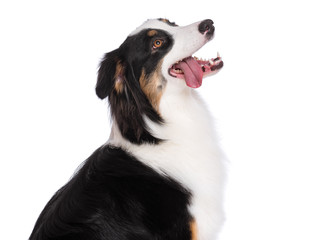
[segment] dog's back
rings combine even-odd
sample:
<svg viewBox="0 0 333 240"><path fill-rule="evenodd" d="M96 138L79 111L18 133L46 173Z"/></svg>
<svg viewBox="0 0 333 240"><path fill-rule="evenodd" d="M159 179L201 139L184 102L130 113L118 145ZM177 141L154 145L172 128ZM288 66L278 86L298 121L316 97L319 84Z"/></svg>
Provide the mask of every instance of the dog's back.
<svg viewBox="0 0 333 240"><path fill-rule="evenodd" d="M67 239L87 240L96 239L190 239L191 234L189 230L191 218L186 206L190 203L190 193L178 183L169 178L162 176L121 149L108 146L102 146L93 153L84 165L66 185L57 192L45 207L38 220L31 236L30 240Z"/></svg>

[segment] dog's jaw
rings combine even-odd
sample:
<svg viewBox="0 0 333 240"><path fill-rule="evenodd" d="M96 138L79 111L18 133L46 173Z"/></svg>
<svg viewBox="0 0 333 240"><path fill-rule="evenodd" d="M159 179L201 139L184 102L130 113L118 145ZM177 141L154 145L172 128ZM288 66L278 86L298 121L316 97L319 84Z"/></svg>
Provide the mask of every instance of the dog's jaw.
<svg viewBox="0 0 333 240"><path fill-rule="evenodd" d="M174 85L172 86L167 86L170 88L177 87L174 89L182 90L182 91L190 85L188 81L184 81L184 78L178 78L171 74L170 69L178 62L190 57L197 51L207 43L211 38L206 36L206 35L199 32L198 29L201 22L197 22L190 25L182 27L176 27L172 35L175 40L174 45L170 51L166 56L163 63L162 68L163 75L168 81L168 85ZM198 87L200 86L193 86L193 85L189 87ZM202 78L202 76L198 76Z"/></svg>

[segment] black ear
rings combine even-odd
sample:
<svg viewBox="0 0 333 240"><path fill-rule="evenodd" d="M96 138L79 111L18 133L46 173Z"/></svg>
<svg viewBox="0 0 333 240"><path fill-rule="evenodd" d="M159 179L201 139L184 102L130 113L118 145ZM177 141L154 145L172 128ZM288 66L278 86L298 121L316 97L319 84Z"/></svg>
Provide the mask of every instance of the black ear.
<svg viewBox="0 0 333 240"><path fill-rule="evenodd" d="M111 52L107 53L106 53L103 59L100 64L97 81L96 88L96 93L99 98L103 99L110 95L115 79L116 69L116 68L118 60L118 49Z"/></svg>

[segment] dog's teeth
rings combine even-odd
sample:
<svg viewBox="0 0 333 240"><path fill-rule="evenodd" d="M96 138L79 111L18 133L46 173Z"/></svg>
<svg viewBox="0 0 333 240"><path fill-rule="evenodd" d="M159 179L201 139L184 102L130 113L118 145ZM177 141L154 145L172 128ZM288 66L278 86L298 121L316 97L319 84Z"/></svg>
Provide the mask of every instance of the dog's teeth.
<svg viewBox="0 0 333 240"><path fill-rule="evenodd" d="M212 65L214 65L214 62L210 59L209 58L209 63Z"/></svg>
<svg viewBox="0 0 333 240"><path fill-rule="evenodd" d="M195 60L199 60L198 59L195 55L194 58Z"/></svg>
<svg viewBox="0 0 333 240"><path fill-rule="evenodd" d="M217 58L220 58L220 55L218 51L217 54Z"/></svg>

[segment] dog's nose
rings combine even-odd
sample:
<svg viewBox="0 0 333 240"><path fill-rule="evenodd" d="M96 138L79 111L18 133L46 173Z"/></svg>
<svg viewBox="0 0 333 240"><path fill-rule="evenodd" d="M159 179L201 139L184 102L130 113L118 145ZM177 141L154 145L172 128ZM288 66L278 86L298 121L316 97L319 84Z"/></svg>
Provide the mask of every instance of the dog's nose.
<svg viewBox="0 0 333 240"><path fill-rule="evenodd" d="M200 23L198 28L200 33L202 34L206 34L207 37L211 37L214 34L215 28L213 25L214 23L211 19L207 19L205 20Z"/></svg>

